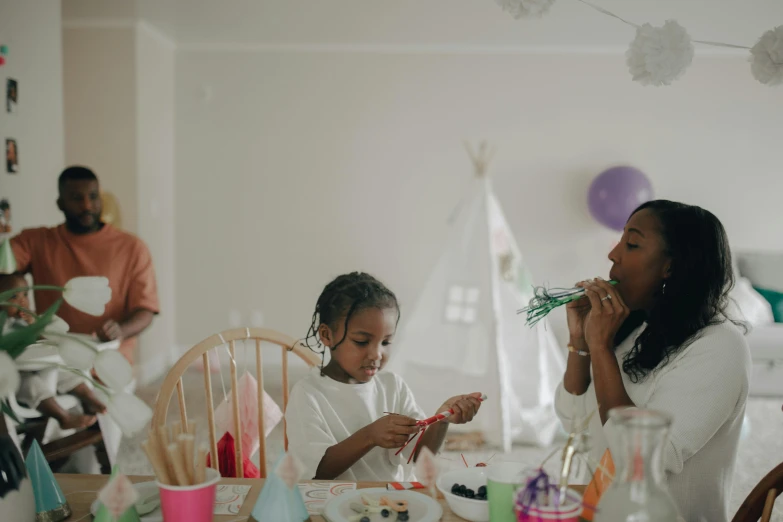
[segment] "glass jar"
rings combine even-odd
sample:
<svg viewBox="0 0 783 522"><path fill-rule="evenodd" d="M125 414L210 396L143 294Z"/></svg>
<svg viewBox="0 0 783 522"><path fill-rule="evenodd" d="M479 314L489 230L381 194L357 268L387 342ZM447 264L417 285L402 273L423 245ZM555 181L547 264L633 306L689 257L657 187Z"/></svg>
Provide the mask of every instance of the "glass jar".
<svg viewBox="0 0 783 522"><path fill-rule="evenodd" d="M615 478L610 486L603 494L598 504L594 522L675 522L680 519L676 505L668 489L663 468L663 450L668 441L671 419L669 415L657 411L634 408L611 409L609 416L619 434L620 439L619 454L613 456L616 471Z"/></svg>

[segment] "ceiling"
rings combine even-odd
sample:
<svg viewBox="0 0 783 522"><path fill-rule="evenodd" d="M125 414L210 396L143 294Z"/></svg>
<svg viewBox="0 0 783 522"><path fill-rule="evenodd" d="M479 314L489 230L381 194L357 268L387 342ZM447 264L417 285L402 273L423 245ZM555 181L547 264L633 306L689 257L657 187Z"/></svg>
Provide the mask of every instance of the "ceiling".
<svg viewBox="0 0 783 522"><path fill-rule="evenodd" d="M625 48L634 35L634 29L597 12L577 0L556 0L551 12L541 19L514 20L492 0L63 0L63 19L72 23L133 18L146 20L167 34L185 49L268 46L296 47L404 49L417 50L459 49L494 52L550 49L570 51ZM693 38L752 46L763 32L783 23L783 0L591 0L597 4L633 22L659 24L672 17L686 27Z"/></svg>

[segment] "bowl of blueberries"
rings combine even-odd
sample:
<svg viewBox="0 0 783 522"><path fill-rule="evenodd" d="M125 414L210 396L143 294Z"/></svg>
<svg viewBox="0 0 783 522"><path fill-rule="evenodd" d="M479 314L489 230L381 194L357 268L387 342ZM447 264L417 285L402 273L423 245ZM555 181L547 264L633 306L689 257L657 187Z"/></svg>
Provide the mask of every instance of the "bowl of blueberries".
<svg viewBox="0 0 783 522"><path fill-rule="evenodd" d="M489 507L487 496L487 467L475 467L473 468L458 468L441 474L437 481L437 487L443 495L452 511L459 516L471 522L489 522Z"/></svg>

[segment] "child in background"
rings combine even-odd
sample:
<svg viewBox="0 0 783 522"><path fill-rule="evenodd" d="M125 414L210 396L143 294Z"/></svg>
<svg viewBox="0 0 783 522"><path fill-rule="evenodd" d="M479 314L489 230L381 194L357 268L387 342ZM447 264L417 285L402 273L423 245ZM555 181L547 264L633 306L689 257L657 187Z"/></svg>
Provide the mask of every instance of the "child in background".
<svg viewBox="0 0 783 522"><path fill-rule="evenodd" d="M354 272L337 278L325 287L317 302L307 340L316 339L317 345L330 350L330 361L295 384L291 393L286 413L289 449L305 466L307 479L358 481L413 481L413 466L406 463L415 444L411 444L399 455L394 455L418 429L416 421L428 417L417 404L410 389L400 377L390 372L380 372L387 361L400 314L395 295L371 275ZM449 423L469 423L480 408L480 393L455 396L448 400L432 415L452 408L455 413L446 420L430 426L422 437L421 444L437 454L445 438Z"/></svg>
<svg viewBox="0 0 783 522"><path fill-rule="evenodd" d="M95 413L105 413L106 409L83 379L65 372L60 372L56 367L39 371L20 371L21 384L16 396L19 403L37 410L45 416L54 418L62 429L75 429L88 427L96 423ZM34 317L28 312L30 305L27 291L21 291L7 301L17 306L5 307L8 317L7 323L1 327L5 330L16 325L22 326L34 323ZM72 395L80 399L87 414L75 413L63 409L55 398L58 391ZM0 275L0 292L28 286L24 276L19 273L9 275Z"/></svg>

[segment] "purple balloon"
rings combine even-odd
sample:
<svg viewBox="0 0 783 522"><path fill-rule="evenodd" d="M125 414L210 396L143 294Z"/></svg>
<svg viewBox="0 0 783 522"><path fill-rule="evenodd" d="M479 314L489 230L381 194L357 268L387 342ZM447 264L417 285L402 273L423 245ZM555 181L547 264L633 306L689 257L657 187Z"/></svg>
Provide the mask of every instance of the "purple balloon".
<svg viewBox="0 0 783 522"><path fill-rule="evenodd" d="M588 204L590 212L595 219L605 226L617 231L622 231L628 219L632 213L639 205L652 199L653 195L652 185L647 177L638 169L626 166L619 166L608 169L597 176L590 186L588 198Z"/></svg>

